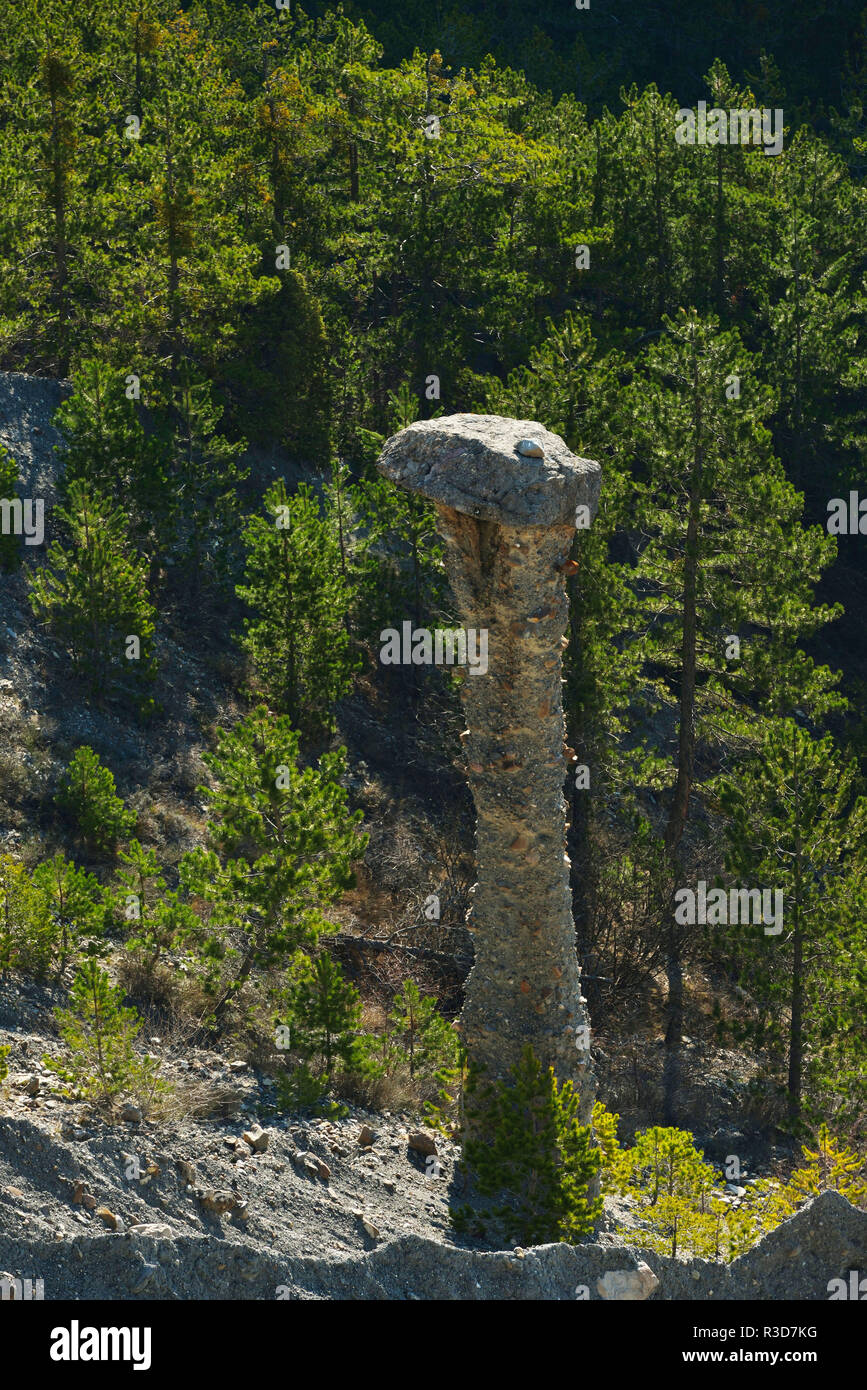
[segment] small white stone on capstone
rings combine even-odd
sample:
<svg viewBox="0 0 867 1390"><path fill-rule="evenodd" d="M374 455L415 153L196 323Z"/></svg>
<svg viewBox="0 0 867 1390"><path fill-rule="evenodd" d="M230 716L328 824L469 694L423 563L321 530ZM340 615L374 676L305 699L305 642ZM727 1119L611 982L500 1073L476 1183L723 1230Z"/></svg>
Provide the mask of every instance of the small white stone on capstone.
<svg viewBox="0 0 867 1390"><path fill-rule="evenodd" d="M522 439L517 446L517 450L522 456L529 457L540 458L544 457L544 452L541 446L537 441L530 439Z"/></svg>

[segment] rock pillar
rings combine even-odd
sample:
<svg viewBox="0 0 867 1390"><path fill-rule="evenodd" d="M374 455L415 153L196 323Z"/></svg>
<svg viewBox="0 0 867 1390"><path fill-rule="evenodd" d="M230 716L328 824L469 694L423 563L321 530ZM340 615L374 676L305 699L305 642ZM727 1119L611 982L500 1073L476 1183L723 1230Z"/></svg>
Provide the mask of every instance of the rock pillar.
<svg viewBox="0 0 867 1390"><path fill-rule="evenodd" d="M503 1079L528 1043L560 1080L573 1079L582 1097L582 1118L589 1118L594 1091L571 908L569 861L565 852L565 762L561 667L568 610L563 569L576 527L588 526L597 508L601 479L599 464L573 456L560 438L534 422L466 414L415 423L387 441L378 465L385 477L434 501L446 547L446 567L464 627L487 631L488 670L464 673L461 688L467 726L464 745L477 816L477 878L468 923L475 945L475 963L467 981L461 1028L470 1058L494 1078Z"/></svg>

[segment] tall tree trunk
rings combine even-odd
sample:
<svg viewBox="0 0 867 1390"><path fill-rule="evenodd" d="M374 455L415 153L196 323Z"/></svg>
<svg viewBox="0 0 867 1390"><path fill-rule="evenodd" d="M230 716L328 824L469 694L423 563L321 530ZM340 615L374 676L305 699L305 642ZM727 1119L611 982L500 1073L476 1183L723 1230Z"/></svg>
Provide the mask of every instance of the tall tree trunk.
<svg viewBox="0 0 867 1390"><path fill-rule="evenodd" d="M666 853L673 871L679 859L679 851L686 824L694 773L697 652L697 580L704 455L702 435L703 421L699 388L698 359L694 348L693 369L694 450L684 561L677 779L664 837ZM681 1074L684 1007L682 939L674 919L674 901L670 897L667 904L668 926L666 963L667 985L667 1009L663 1087L666 1124L674 1123Z"/></svg>
<svg viewBox="0 0 867 1390"><path fill-rule="evenodd" d="M787 1089L787 1110L789 1121L795 1125L800 1117L802 1093L803 1045L803 998L804 994L803 939L801 914L802 902L802 840L800 819L801 813L801 796L800 777L797 758L797 737L793 727L794 777L794 800L796 820L794 917L792 978Z"/></svg>
<svg viewBox="0 0 867 1390"><path fill-rule="evenodd" d="M717 313L723 314L725 310L724 297L724 263L725 217L722 146L717 146L716 155L716 204L715 227L715 277L714 290Z"/></svg>
<svg viewBox="0 0 867 1390"><path fill-rule="evenodd" d="M62 146L62 124L57 95L51 92L52 193L52 209L54 217L54 296L57 312L58 325L57 348L57 363L59 375L65 378L69 370L67 322L68 318L67 289L68 266L66 166Z"/></svg>
<svg viewBox="0 0 867 1390"><path fill-rule="evenodd" d="M694 773L697 652L697 583L699 556L699 540L704 464L703 421L697 350L693 344L693 433L694 441L693 464L689 492L689 508L684 555L684 562L677 777L674 794L664 835L664 842L670 861L676 857L685 828Z"/></svg>

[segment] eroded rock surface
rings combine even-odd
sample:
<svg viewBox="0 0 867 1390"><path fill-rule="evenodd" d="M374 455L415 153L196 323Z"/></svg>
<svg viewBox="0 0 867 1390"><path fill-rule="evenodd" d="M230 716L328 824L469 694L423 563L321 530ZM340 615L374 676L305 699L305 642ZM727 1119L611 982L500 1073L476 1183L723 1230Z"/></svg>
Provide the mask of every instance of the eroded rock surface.
<svg viewBox="0 0 867 1390"><path fill-rule="evenodd" d="M561 689L563 636L569 619L564 569L577 526L588 526L596 512L601 482L599 464L574 456L562 440L535 421L462 414L414 424L386 442L378 467L390 480L435 502L447 570L463 626L487 632L488 671L463 676L462 699L468 726L465 743L469 781L477 812L477 879L467 925L474 936L475 963L467 982L461 1024L470 1057L492 1078L505 1079L527 1043L561 1080L577 1080L585 1120L594 1102L587 1019L581 991L571 908L570 867L565 851L565 735Z"/></svg>

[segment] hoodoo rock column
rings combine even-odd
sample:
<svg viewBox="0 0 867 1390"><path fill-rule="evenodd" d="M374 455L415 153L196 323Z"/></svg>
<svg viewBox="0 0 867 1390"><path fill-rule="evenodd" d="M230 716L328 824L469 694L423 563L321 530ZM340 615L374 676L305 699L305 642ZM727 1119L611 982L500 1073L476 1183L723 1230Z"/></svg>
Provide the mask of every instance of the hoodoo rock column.
<svg viewBox="0 0 867 1390"><path fill-rule="evenodd" d="M601 483L599 464L573 456L562 440L537 423L494 416L463 414L415 423L386 442L377 468L394 483L434 501L445 546L447 571L464 627L488 630L487 673L464 672L460 690L468 728L465 738L469 780L477 813L477 879L468 921L475 945L475 963L467 981L461 1028L470 1059L494 1079L504 1080L528 1043L560 1080L573 1079L581 1095L583 1120L588 1120L595 1092L588 1049L582 1046L588 1021L580 988L565 841L565 762L561 670L568 606L563 569L576 527L587 525L596 513Z"/></svg>

